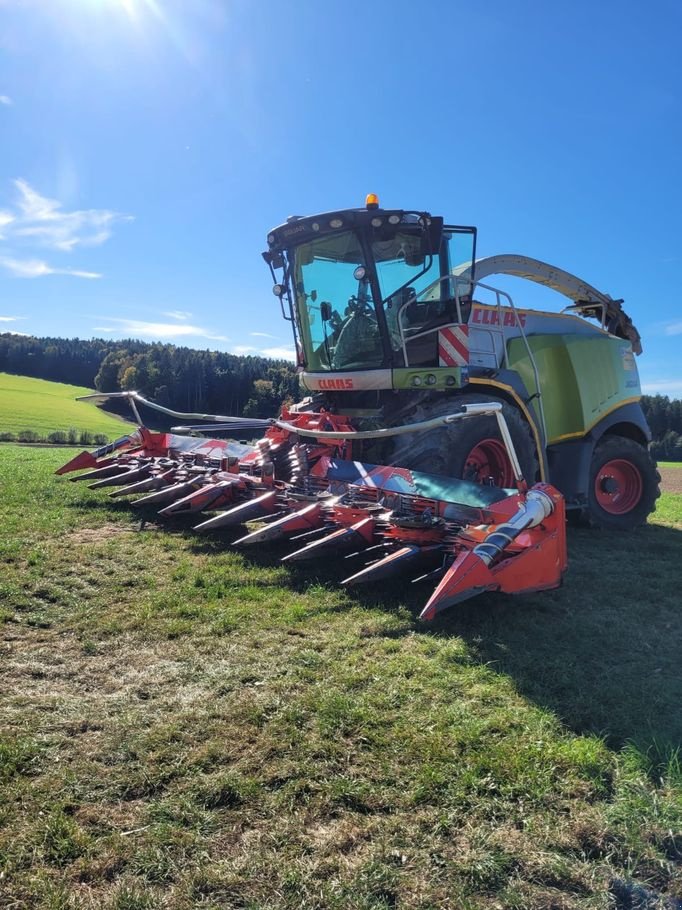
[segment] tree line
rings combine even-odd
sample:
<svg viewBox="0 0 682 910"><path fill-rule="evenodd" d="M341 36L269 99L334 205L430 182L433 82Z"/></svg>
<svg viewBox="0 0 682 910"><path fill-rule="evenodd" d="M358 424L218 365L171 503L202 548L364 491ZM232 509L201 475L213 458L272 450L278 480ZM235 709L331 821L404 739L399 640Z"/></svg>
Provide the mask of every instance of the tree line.
<svg viewBox="0 0 682 910"><path fill-rule="evenodd" d="M23 336L0 333L0 371L83 386L105 392L136 390L160 404L182 411L224 414L234 416L267 417L275 414L282 402L300 398L298 378L293 364L283 360L272 360L258 356L239 356L228 353L132 340L113 341L100 339L89 340ZM120 407L112 403L110 409L120 412Z"/></svg>
<svg viewBox="0 0 682 910"><path fill-rule="evenodd" d="M300 398L298 379L293 364L257 356L240 356L227 353L132 340L42 338L0 333L0 371L89 387L102 391L122 391L134 389L161 404L182 411L225 414L233 416L272 417L284 401ZM661 395L642 397L642 405L653 435L652 452L659 459L682 461L682 401ZM121 406L112 404L111 409L121 411Z"/></svg>
<svg viewBox="0 0 682 910"><path fill-rule="evenodd" d="M682 399L671 399L667 396L656 395L654 396L643 396L642 402L645 415L651 429L654 440L651 445L651 450L654 457L661 460L682 461Z"/></svg>

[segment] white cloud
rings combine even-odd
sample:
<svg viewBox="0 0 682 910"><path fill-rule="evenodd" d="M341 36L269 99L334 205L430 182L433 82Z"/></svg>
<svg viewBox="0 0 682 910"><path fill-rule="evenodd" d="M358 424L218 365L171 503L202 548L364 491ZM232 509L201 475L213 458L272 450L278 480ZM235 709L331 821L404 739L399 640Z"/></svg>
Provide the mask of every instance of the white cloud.
<svg viewBox="0 0 682 910"><path fill-rule="evenodd" d="M295 361L295 352L293 346L282 345L262 348L246 344L233 345L229 349L230 353L241 356L249 355L260 356L272 359L281 360ZM264 333L248 333L252 336L273 338L274 337Z"/></svg>
<svg viewBox="0 0 682 910"><path fill-rule="evenodd" d="M11 224L15 220L14 216L9 211L0 210L0 239L3 239L2 229Z"/></svg>
<svg viewBox="0 0 682 910"><path fill-rule="evenodd" d="M0 257L0 266L15 277L26 278L34 278L49 275L66 275L89 279L96 279L102 277L100 273L68 268L54 268L44 261L35 259L21 260L5 257Z"/></svg>
<svg viewBox="0 0 682 910"><path fill-rule="evenodd" d="M682 397L682 378L676 379L656 380L642 383L642 391L646 394L653 395L658 394L676 397Z"/></svg>
<svg viewBox="0 0 682 910"><path fill-rule="evenodd" d="M277 346L275 347L267 348L260 351L263 356L273 359L280 359L292 361L295 361L295 354L293 346Z"/></svg>
<svg viewBox="0 0 682 910"><path fill-rule="evenodd" d="M192 317L192 313L187 311L177 310L170 311L162 312L162 315L175 320L184 321Z"/></svg>
<svg viewBox="0 0 682 910"><path fill-rule="evenodd" d="M12 99L7 95L1 93L0 98L0 104L7 106L11 106L13 103Z"/></svg>
<svg viewBox="0 0 682 910"><path fill-rule="evenodd" d="M10 316L0 316L0 322L13 322L18 321L25 318L26 317Z"/></svg>
<svg viewBox="0 0 682 910"><path fill-rule="evenodd" d="M132 220L130 216L103 209L78 210L70 212L63 211L59 201L43 196L31 187L25 179L18 179L13 182L19 194L17 202L18 216L13 220L12 234L17 237L32 238L42 245L59 251L70 252L77 246L99 245L110 237L112 228L116 222Z"/></svg>
<svg viewBox="0 0 682 910"><path fill-rule="evenodd" d="M672 336L682 334L682 321L670 323L665 326L665 335Z"/></svg>
<svg viewBox="0 0 682 910"><path fill-rule="evenodd" d="M0 251L0 266L16 277L32 278L50 275L66 275L90 279L103 277L99 273L88 270L55 266L35 256L35 247L43 247L62 253L70 253L78 247L97 246L108 240L116 223L133 220L130 216L104 209L65 211L59 201L39 194L25 179L18 179L13 182L18 194L15 203L10 209L0 210L0 240L5 241Z"/></svg>
<svg viewBox="0 0 682 910"><path fill-rule="evenodd" d="M230 340L225 336L216 334L206 328L182 322L165 323L161 322L153 322L133 319L111 318L108 320L114 325L104 326L95 326L94 331L113 333L126 337L134 337L156 339L173 339L186 337L203 338L208 340L223 341Z"/></svg>
<svg viewBox="0 0 682 910"><path fill-rule="evenodd" d="M255 337L259 337L271 339L276 339L276 336L267 333L261 332L252 332L251 331L250 336Z"/></svg>

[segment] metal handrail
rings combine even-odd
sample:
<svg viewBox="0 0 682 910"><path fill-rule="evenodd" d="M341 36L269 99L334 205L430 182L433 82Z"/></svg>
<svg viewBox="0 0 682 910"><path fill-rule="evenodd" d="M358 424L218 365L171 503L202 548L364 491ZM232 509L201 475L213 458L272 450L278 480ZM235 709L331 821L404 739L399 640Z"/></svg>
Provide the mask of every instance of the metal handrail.
<svg viewBox="0 0 682 910"><path fill-rule="evenodd" d="M422 298L428 293L433 290L444 281L450 282L454 280L455 284L455 294L454 296L458 323L462 324L462 319L461 302L458 287L458 280L457 276L451 275L441 277L430 284L418 295L412 300L407 301L401 305L397 315L397 324L400 335L400 340L404 358L405 366L409 366L406 345L406 339L402 319L403 314L406 309ZM420 337L431 332L421 332L411 335L409 340ZM470 280L465 283L471 285Z"/></svg>
<svg viewBox="0 0 682 910"><path fill-rule="evenodd" d="M503 323L503 316L501 298L505 297L514 314L515 324L518 328L526 350L533 372L541 426L544 438L547 438L544 408L540 387L539 374L536 361L529 344L524 325L518 316L517 310L511 297L508 293L494 287L477 282L473 287L480 287L493 292L496 296L498 315L501 327ZM504 347L505 367L509 369L507 346L505 342Z"/></svg>
<svg viewBox="0 0 682 910"><path fill-rule="evenodd" d="M458 288L460 282L470 288L470 294L472 298L477 287L494 293L500 328L503 324L503 307L502 298L506 299L510 308L514 314L514 321L524 345L533 371L540 421L543 434L546 439L546 423L538 370L536 361L529 344L522 322L519 318L517 309L511 296L506 292L492 286L455 275L450 275L439 278L425 289L414 300L405 302L400 308L397 320L405 366L410 367L407 349L407 342L438 330L438 327L406 337L402 322L402 315L406 308L417 301L443 281L455 281L455 299L458 321L462 325L461 306L461 300ZM509 369L507 346L505 342L503 346L504 366Z"/></svg>

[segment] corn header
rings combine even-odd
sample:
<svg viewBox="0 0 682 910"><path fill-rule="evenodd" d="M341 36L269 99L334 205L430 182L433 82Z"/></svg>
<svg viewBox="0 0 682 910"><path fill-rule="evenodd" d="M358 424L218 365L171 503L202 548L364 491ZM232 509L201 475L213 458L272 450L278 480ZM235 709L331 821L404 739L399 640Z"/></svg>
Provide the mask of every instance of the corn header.
<svg viewBox="0 0 682 910"><path fill-rule="evenodd" d="M240 549L286 542L289 551L281 560L288 563L339 560L353 569L341 583L347 587L381 581L401 575L436 586L420 614L427 621L446 608L485 591L518 593L558 587L566 566L565 517L562 495L549 484L537 483L530 488L522 473L500 404L469 405L459 411L416 424L370 431L356 431L348 418L327 412L283 411L254 446L214 439L153 432L144 427L92 453L83 452L58 470L59 474L82 471L71 479L86 482L93 489L108 489L111 498L130 497L133 508L154 508L162 518L189 518L198 533L209 533L257 522L256 527L229 543ZM351 446L361 440L424 433L483 416L492 416L497 420L514 472L514 487L506 489L409 469L354 461Z"/></svg>

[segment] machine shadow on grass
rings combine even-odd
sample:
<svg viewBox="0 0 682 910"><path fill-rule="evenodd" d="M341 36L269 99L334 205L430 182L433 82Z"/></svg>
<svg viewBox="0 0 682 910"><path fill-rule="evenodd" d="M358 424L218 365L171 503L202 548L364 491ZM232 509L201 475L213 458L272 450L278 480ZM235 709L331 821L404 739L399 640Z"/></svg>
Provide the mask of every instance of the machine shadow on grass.
<svg viewBox="0 0 682 910"><path fill-rule="evenodd" d="M602 736L611 747L620 748L630 742L648 757L654 771L682 746L682 675L679 669L682 632L682 531L652 524L629 534L568 528L569 566L562 589L514 597L496 594L482 595L447 611L433 623L423 624L415 621L432 588L427 584L386 583L349 590L351 604L394 612L397 606L407 607L416 619L410 630L376 633L387 636L412 632L423 635L460 637L467 643L472 660L510 677L521 695L556 714L575 733ZM340 578L353 572L351 560L342 567L328 570L316 563L291 565L290 586L303 592L312 582L337 586ZM247 562L263 566L277 566L286 546L243 552ZM194 551L218 552L231 537L215 537L192 541Z"/></svg>
<svg viewBox="0 0 682 910"><path fill-rule="evenodd" d="M515 597L486 593L447 611L431 624L421 624L416 619L433 586L399 581L350 589L347 605L395 612L397 607L408 608L415 620L407 627L375 633L386 637L408 634L461 638L467 643L471 659L511 678L520 694L556 715L575 733L600 735L615 749L630 742L648 757L654 771L682 746L682 674L679 670L682 630L682 531L657 524L627 534L568 528L569 566L562 589ZM185 535L195 554L219 554L244 532L242 528L200 537L190 533L190 517L161 522L153 509L136 512L143 528ZM288 585L292 591L305 592L312 583L338 587L339 581L359 568L353 560L337 562L289 564ZM240 551L247 564L275 568L291 546L280 545ZM108 503L100 507L131 515L128 503ZM98 509L101 502L93 501L84 507Z"/></svg>
<svg viewBox="0 0 682 910"><path fill-rule="evenodd" d="M682 633L682 531L651 524L637 532L624 535L590 530L568 529L569 567L563 587L556 591L511 598L498 595L483 596L449 612L426 633L461 636L468 644L473 658L512 678L520 694L554 713L576 733L602 735L610 746L618 748L631 743L647 756L654 771L682 747L682 675L679 667Z"/></svg>

